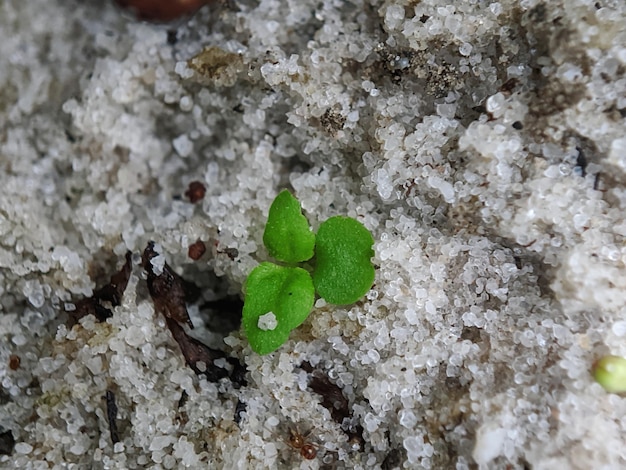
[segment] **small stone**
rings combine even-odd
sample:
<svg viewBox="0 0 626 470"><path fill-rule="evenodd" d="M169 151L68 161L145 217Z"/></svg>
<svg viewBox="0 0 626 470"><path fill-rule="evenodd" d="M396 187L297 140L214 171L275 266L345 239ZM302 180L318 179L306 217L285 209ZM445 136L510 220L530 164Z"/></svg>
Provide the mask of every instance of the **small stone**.
<svg viewBox="0 0 626 470"><path fill-rule="evenodd" d="M33 446L29 444L24 442L20 442L20 443L15 444L14 449L15 453L22 454L26 455L31 453L33 449Z"/></svg>
<svg viewBox="0 0 626 470"><path fill-rule="evenodd" d="M501 454L506 434L506 430L491 424L482 425L479 429L477 433L475 445L472 455L479 465L486 465Z"/></svg>
<svg viewBox="0 0 626 470"><path fill-rule="evenodd" d="M264 331L273 330L277 327L278 323L277 319L273 312L268 312L267 314L261 315L258 319L258 328Z"/></svg>
<svg viewBox="0 0 626 470"><path fill-rule="evenodd" d="M188 157L192 153L193 149L193 143L186 134L184 134L174 139L172 143L175 150L181 157Z"/></svg>

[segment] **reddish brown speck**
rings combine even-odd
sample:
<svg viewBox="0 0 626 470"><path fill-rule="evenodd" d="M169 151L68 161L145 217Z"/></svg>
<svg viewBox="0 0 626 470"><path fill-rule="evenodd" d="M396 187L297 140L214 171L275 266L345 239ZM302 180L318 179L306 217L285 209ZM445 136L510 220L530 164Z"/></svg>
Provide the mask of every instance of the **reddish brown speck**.
<svg viewBox="0 0 626 470"><path fill-rule="evenodd" d="M209 3L211 0L115 0L117 4L134 12L139 19L144 20L162 22L170 21L185 15L192 14L204 5Z"/></svg>
<svg viewBox="0 0 626 470"><path fill-rule="evenodd" d="M14 371L18 369L20 366L21 358L17 355L13 354L9 356L9 368Z"/></svg>
<svg viewBox="0 0 626 470"><path fill-rule="evenodd" d="M206 251L206 248L205 243L200 240L197 241L188 247L188 255L191 259L196 260L200 259Z"/></svg>
<svg viewBox="0 0 626 470"><path fill-rule="evenodd" d="M203 183L198 181L194 181L189 184L187 191L185 192L185 196L189 199L191 203L195 203L203 199L206 192L206 188Z"/></svg>

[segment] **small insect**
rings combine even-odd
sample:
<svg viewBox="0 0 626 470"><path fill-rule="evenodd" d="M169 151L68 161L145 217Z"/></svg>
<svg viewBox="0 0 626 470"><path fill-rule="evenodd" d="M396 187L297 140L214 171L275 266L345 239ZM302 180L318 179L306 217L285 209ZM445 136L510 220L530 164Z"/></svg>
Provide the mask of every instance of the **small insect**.
<svg viewBox="0 0 626 470"><path fill-rule="evenodd" d="M308 441L307 436L308 438L309 433L304 434L300 434L296 429L290 428L290 434L289 438L287 442L291 447L299 451L300 454L304 459L311 460L315 459L317 455L317 448L315 445Z"/></svg>

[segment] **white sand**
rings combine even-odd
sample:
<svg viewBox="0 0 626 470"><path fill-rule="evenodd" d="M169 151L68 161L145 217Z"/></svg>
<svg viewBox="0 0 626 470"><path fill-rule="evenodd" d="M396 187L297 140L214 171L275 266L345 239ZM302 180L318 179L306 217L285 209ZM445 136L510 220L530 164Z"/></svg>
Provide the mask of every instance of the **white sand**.
<svg viewBox="0 0 626 470"><path fill-rule="evenodd" d="M2 469L80 468L363 468L625 469L626 401L595 384L588 370L595 359L608 352L626 356L626 2L605 0L466 2L388 0L384 2L284 0L234 1L204 9L192 19L168 26L137 23L107 2L54 0L0 1L0 432L10 430L17 442L11 455L0 455ZM203 327L206 311L190 306L196 336L247 364L249 385L236 391L227 380L211 384L192 373L148 295L137 259L149 239L160 243L163 261L203 288L204 299L238 293L249 271L268 256L262 244L263 222L273 197L285 186L295 192L314 228L331 215L352 215L368 227L375 237L376 283L365 300L347 308L318 303L312 314L277 353L261 357L253 353L239 330L224 337ZM105 324L88 317L69 331L62 306L89 295L118 268L127 249L136 254L134 270L122 304ZM324 370L349 401L354 424L363 426L364 449L357 451L308 386L302 360ZM320 446L317 459L306 461L285 443L294 424ZM103 394L115 389L121 443L112 446ZM191 205L183 195L192 180L204 181L208 190L202 203ZM207 254L196 263L187 257L187 248L199 238L207 242ZM232 421L239 398L248 405L239 427ZM21 357L18 370L9 369L10 354ZM168 44L168 30L178 27L177 41ZM239 251L234 260L222 251L228 247ZM183 389L190 399L177 409Z"/></svg>

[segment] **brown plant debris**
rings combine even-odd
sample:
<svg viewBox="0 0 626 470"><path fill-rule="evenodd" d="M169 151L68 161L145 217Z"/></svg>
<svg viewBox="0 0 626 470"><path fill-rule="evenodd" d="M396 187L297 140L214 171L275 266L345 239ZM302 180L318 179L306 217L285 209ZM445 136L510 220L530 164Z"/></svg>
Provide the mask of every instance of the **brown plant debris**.
<svg viewBox="0 0 626 470"><path fill-rule="evenodd" d="M66 310L69 315L68 323L70 327L77 323L82 318L90 314L94 315L98 322L102 322L112 316L112 308L120 305L124 293L128 284L132 268L131 252L129 250L125 256L125 262L119 271L112 275L109 283L94 292L93 296L80 300L74 304L74 310Z"/></svg>
<svg viewBox="0 0 626 470"><path fill-rule="evenodd" d="M183 407L184 407L188 400L189 396L185 390L183 390L177 406L179 409Z"/></svg>
<svg viewBox="0 0 626 470"><path fill-rule="evenodd" d="M321 405L330 411L332 419L339 424L342 424L344 419L350 417L349 403L339 386L331 382L327 375L318 369L314 369L310 376L308 384L309 388L315 393L321 396Z"/></svg>
<svg viewBox="0 0 626 470"><path fill-rule="evenodd" d="M115 399L115 396L112 390L107 390L104 397L106 401L106 411L109 427L111 440L114 445L120 441L117 426L117 414L118 410Z"/></svg>
<svg viewBox="0 0 626 470"><path fill-rule="evenodd" d="M198 340L188 335L181 324L186 324L191 328L193 328L186 306L186 298L188 294L188 284L165 263L161 274L155 275L151 260L159 254L154 251L154 242L149 242L143 254L143 265L148 274L147 280L148 288L154 304L156 312L164 315L167 325L173 337L179 346L187 364L197 375L204 374L209 381L215 382L229 375L236 389L245 384L245 367L236 359L228 356L222 351L210 348ZM221 366L214 363L219 359L224 359L225 363Z"/></svg>
<svg viewBox="0 0 626 470"><path fill-rule="evenodd" d="M346 417L349 421L352 417L348 399L344 395L342 390L337 384L333 383L325 372L317 368L315 368L309 363L305 361L299 367L309 374L308 387L311 391L321 396L320 404L330 411L332 419L342 427L348 438L352 448L357 451L362 451L364 446L363 433L363 428L359 425L349 428L344 428Z"/></svg>
<svg viewBox="0 0 626 470"><path fill-rule="evenodd" d="M204 374L210 382L216 382L220 379L229 375L229 371L225 368L217 366L213 363L216 359L225 358L225 352L210 348L186 333L181 325L174 319L166 316L167 325L179 346L188 366L198 375ZM199 365L204 362L204 366Z"/></svg>
<svg viewBox="0 0 626 470"><path fill-rule="evenodd" d="M193 330L193 326L186 307L186 294L185 283L181 277L173 271L167 263L164 264L162 273L158 275L154 273L151 260L159 255L154 250L154 242L150 241L143 254L142 260L143 266L148 275L147 282L149 291L155 306L155 311L162 314L168 319L172 319L179 323L185 323Z"/></svg>

